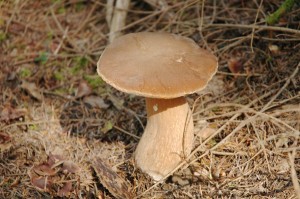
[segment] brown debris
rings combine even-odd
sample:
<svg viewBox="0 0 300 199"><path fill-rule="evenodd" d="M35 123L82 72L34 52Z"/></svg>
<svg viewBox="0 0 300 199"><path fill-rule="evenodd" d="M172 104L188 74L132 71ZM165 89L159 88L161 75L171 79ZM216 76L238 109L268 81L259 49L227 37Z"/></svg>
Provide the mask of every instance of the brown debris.
<svg viewBox="0 0 300 199"><path fill-rule="evenodd" d="M75 173L80 172L80 169L74 162L67 160L63 162L62 171L64 172Z"/></svg>
<svg viewBox="0 0 300 199"><path fill-rule="evenodd" d="M237 58L230 58L228 61L228 67L232 74L233 73L239 73L243 70L243 66L244 67L242 62L241 59Z"/></svg>
<svg viewBox="0 0 300 199"><path fill-rule="evenodd" d="M104 101L101 97L92 95L88 96L86 96L83 98L83 102L90 105L91 106L95 108L106 109L110 106L106 103Z"/></svg>
<svg viewBox="0 0 300 199"><path fill-rule="evenodd" d="M1 132L0 133L0 144L4 144L10 141L11 139L11 138L7 133Z"/></svg>
<svg viewBox="0 0 300 199"><path fill-rule="evenodd" d="M72 182L69 181L65 183L62 188L58 191L57 195L60 197L69 196L71 191L72 191L73 187L72 186Z"/></svg>
<svg viewBox="0 0 300 199"><path fill-rule="evenodd" d="M25 116L25 115L27 112L27 110L23 108L15 108L10 105L11 104L6 104L0 113L0 122L3 121L7 123L8 122L12 120L15 120Z"/></svg>
<svg viewBox="0 0 300 199"><path fill-rule="evenodd" d="M29 175L31 180L31 184L36 188L41 191L55 194L61 197L65 196L69 196L72 191L73 191L72 182L73 181L78 178L77 173L79 171L79 167L73 162L64 158L60 155L53 154L51 153L48 157L48 161L35 166L29 171ZM60 179L67 179L72 180L63 184L61 189L58 190L56 187L60 187L61 184ZM76 175L69 175L74 174Z"/></svg>
<svg viewBox="0 0 300 199"><path fill-rule="evenodd" d="M57 154L54 154L50 152L49 156L48 157L47 163L50 167L54 167L52 166L55 165L59 162L63 163L62 162L66 159L61 155Z"/></svg>
<svg viewBox="0 0 300 199"><path fill-rule="evenodd" d="M29 82L28 82L24 80L21 85L22 90L23 89L30 95L34 98L39 101L42 101L43 99L43 97L40 90L35 83Z"/></svg>
<svg viewBox="0 0 300 199"><path fill-rule="evenodd" d="M43 191L47 192L51 189L52 183L49 179L48 181L48 177L38 176L33 176L31 179L31 184L36 188L41 191Z"/></svg>
<svg viewBox="0 0 300 199"><path fill-rule="evenodd" d="M92 89L88 84L86 81L81 81L79 84L76 94L75 98L78 99L78 98L82 98L82 97L90 95L92 93Z"/></svg>
<svg viewBox="0 0 300 199"><path fill-rule="evenodd" d="M92 166L96 172L98 177L98 178L105 188L108 189L113 196L119 199L125 199L123 198L130 199L134 197L134 196L131 190L133 190L132 189L128 182L121 178L116 172L112 170L110 166L101 159L97 157L93 162Z"/></svg>
<svg viewBox="0 0 300 199"><path fill-rule="evenodd" d="M35 173L41 176L52 176L56 174L57 173L54 168L53 170L49 164L39 164L41 165L34 166L33 169Z"/></svg>

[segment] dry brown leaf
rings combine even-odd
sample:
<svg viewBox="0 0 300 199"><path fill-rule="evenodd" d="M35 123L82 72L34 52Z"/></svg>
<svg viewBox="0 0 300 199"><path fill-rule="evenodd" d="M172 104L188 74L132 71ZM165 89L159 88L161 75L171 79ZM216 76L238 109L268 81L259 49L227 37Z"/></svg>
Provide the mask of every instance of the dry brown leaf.
<svg viewBox="0 0 300 199"><path fill-rule="evenodd" d="M181 178L181 177L177 175L173 175L172 178L172 182L179 184L181 186L185 186L189 184L190 184L189 180Z"/></svg>
<svg viewBox="0 0 300 199"><path fill-rule="evenodd" d="M9 151L7 150L11 149L12 145L13 146L12 142L7 142L9 143L0 144L0 152Z"/></svg>
<svg viewBox="0 0 300 199"><path fill-rule="evenodd" d="M0 152L3 152L9 150L13 145L11 137L6 133L2 132L0 132Z"/></svg>
<svg viewBox="0 0 300 199"><path fill-rule="evenodd" d="M26 110L26 109L21 108L17 109L12 107L12 106L8 104L9 105L5 105L5 106L2 110L0 114L0 121L2 121L9 122L9 121L17 119L24 116L27 111Z"/></svg>
<svg viewBox="0 0 300 199"><path fill-rule="evenodd" d="M34 176L32 177L31 178L31 184L37 189L41 191L48 191L51 187L52 182L49 179L48 181L48 177L42 177L44 176L36 177L38 176Z"/></svg>
<svg viewBox="0 0 300 199"><path fill-rule="evenodd" d="M7 133L1 132L0 133L0 144L4 144L10 141L11 139L11 138Z"/></svg>
<svg viewBox="0 0 300 199"><path fill-rule="evenodd" d="M62 188L58 191L57 195L60 197L69 196L72 190L72 182L68 181L69 182L66 182Z"/></svg>
<svg viewBox="0 0 300 199"><path fill-rule="evenodd" d="M117 173L112 170L109 165L106 164L102 159L98 158L97 159L93 161L92 165L99 179L102 184L114 197L122 199L126 198L131 199L134 197L132 191L131 192L131 187L129 183L120 177L119 177Z"/></svg>
<svg viewBox="0 0 300 199"><path fill-rule="evenodd" d="M49 164L39 164L41 165L34 166L33 169L35 172L36 173L39 175L44 176L52 176L56 174L56 172L54 168L53 170Z"/></svg>
<svg viewBox="0 0 300 199"><path fill-rule="evenodd" d="M63 163L62 170L65 171L72 173L77 173L80 169L74 162L67 160L69 161L64 161Z"/></svg>
<svg viewBox="0 0 300 199"><path fill-rule="evenodd" d="M88 96L84 97L83 102L84 100L84 103L91 105L93 107L103 109L107 109L109 106L110 105L106 104L102 98L98 96L90 95L92 96Z"/></svg>
<svg viewBox="0 0 300 199"><path fill-rule="evenodd" d="M92 88L88 85L86 81L81 81L79 84L76 94L75 98L77 98L75 99L90 95L92 92Z"/></svg>
<svg viewBox="0 0 300 199"><path fill-rule="evenodd" d="M21 88L25 90L26 90L27 93L31 95L31 96L39 101L42 101L43 97L39 89L36 85L35 83L27 82L28 81L23 81L21 85Z"/></svg>
<svg viewBox="0 0 300 199"><path fill-rule="evenodd" d="M50 155L49 153L47 164L51 166L49 167L54 167L52 166L59 162L64 161L65 159L62 155L52 154L50 151Z"/></svg>
<svg viewBox="0 0 300 199"><path fill-rule="evenodd" d="M228 67L232 74L233 72L234 74L237 73L241 72L244 66L243 65L242 61L238 58L230 58L228 61Z"/></svg>

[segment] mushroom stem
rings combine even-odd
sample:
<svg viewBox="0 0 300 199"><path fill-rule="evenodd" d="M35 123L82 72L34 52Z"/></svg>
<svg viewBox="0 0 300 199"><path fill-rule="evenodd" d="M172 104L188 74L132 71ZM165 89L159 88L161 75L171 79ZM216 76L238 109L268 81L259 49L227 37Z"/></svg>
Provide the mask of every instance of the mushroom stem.
<svg viewBox="0 0 300 199"><path fill-rule="evenodd" d="M189 106L184 97L181 97L173 99L164 99L146 98L146 105L148 118L147 125L135 153L135 160L138 167L144 172L150 175L154 180L158 181L178 166L178 165L183 159L185 157L190 154L192 148L194 135L193 134L193 122Z"/></svg>

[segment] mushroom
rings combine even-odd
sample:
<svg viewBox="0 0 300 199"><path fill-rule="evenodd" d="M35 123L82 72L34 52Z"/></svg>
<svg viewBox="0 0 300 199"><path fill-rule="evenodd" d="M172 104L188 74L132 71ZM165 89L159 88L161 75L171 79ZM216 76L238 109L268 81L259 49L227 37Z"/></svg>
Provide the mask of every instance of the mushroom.
<svg viewBox="0 0 300 199"><path fill-rule="evenodd" d="M190 154L193 146L194 133L193 121L190 108L184 96L204 89L209 81L217 71L217 58L209 52L201 48L192 40L182 36L166 33L141 32L139 33L132 33L119 37L106 47L97 64L97 72L103 80L115 88L124 92L146 97L147 123L146 127L135 152L135 161L137 166L144 172L148 174L156 181L160 180L176 168L184 158Z"/></svg>

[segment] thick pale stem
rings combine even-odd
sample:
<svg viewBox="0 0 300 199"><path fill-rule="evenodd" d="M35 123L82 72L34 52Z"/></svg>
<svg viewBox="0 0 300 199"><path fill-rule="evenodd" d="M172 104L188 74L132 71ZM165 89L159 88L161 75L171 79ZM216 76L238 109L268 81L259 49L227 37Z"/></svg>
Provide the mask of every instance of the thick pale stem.
<svg viewBox="0 0 300 199"><path fill-rule="evenodd" d="M150 175L153 179L158 181L174 169L184 158L186 156L190 154L192 148L194 135L193 134L193 123L189 106L184 97L172 99L156 99L146 98L146 105L148 117L147 125L143 135L137 147L135 154L136 165L144 172Z"/></svg>

